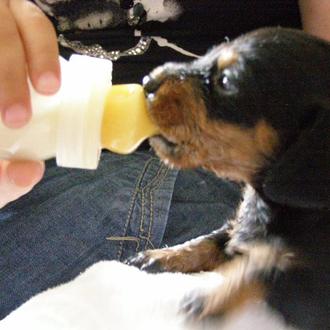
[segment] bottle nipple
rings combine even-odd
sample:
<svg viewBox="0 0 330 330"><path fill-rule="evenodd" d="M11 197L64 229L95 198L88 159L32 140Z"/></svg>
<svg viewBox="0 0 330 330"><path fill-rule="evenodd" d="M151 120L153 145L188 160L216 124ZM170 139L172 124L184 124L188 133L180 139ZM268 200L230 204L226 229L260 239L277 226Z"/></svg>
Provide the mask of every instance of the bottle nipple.
<svg viewBox="0 0 330 330"><path fill-rule="evenodd" d="M147 105L142 86L137 84L125 84L121 85L115 85L111 86L106 97L105 105L102 124L101 139L102 147L111 151L121 154L127 154L133 152L144 140L158 132L157 128L152 122L147 109Z"/></svg>

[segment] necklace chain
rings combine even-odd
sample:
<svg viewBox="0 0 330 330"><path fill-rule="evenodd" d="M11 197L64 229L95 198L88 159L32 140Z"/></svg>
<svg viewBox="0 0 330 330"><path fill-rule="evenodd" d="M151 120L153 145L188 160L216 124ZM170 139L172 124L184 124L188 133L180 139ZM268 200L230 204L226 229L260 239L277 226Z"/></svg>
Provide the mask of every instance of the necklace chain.
<svg viewBox="0 0 330 330"><path fill-rule="evenodd" d="M79 54L86 55L94 57L108 59L112 61L116 61L122 57L142 55L149 49L152 39L149 37L141 37L137 44L133 47L123 51L117 50L108 51L104 49L101 45L97 44L89 45L85 45L79 41L73 41L66 39L62 33L58 37L58 41L61 46L69 48Z"/></svg>

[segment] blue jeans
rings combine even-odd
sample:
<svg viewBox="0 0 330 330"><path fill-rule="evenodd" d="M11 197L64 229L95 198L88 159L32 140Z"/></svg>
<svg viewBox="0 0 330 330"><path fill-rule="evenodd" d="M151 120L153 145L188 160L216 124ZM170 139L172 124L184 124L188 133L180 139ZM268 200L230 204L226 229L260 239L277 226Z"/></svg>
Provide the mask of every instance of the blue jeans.
<svg viewBox="0 0 330 330"><path fill-rule="evenodd" d="M96 261L113 259L122 260L141 250L176 244L219 228L226 219L231 216L240 198L240 188L232 183L220 180L202 170L184 171L170 170L156 158L152 152L145 151L126 156L104 153L98 169L94 171L58 168L53 161L47 161L47 170L44 178L31 193L0 210L0 319L34 295L41 291L72 279Z"/></svg>

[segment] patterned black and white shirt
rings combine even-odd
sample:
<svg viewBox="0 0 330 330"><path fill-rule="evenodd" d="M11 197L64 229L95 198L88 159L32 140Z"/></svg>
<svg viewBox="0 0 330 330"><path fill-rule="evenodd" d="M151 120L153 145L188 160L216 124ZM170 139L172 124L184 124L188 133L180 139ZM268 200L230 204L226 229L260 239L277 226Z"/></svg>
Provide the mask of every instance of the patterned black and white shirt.
<svg viewBox="0 0 330 330"><path fill-rule="evenodd" d="M140 82L143 76L156 66L166 61L186 61L204 53L211 47L227 39L231 39L244 32L263 26L288 26L300 28L299 12L296 0L165 0L33 0L52 19L62 39L63 44L68 40L73 40L81 42L78 48L98 44L102 47L101 51L116 54L114 65L114 83ZM65 56L73 51L66 47L62 49Z"/></svg>

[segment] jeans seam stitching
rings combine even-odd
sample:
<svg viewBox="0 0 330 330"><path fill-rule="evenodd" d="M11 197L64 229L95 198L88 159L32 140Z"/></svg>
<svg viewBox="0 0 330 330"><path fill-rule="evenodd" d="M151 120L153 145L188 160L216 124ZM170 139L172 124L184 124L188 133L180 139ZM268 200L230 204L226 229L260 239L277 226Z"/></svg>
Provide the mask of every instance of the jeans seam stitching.
<svg viewBox="0 0 330 330"><path fill-rule="evenodd" d="M154 184L154 182L158 182L160 177L161 177L163 164L161 162L157 172L154 178L147 184L141 190L141 202L142 206L140 222L139 228L139 232L138 237L145 240L147 239L149 238L144 236L144 231L143 227L145 222L145 191L149 189L150 186ZM139 248L139 246L136 247L136 252L138 252ZM152 159L155 160L156 158ZM152 187L150 188L151 190L152 188Z"/></svg>
<svg viewBox="0 0 330 330"><path fill-rule="evenodd" d="M151 240L152 233L151 233L154 222L154 218L153 205L154 201L153 196L154 191L158 188L165 178L167 174L169 169L162 164L161 165L161 166L158 177L157 178L157 182L155 179L153 183L154 183L153 187L151 187L149 191L150 201L149 213L150 215L150 221L148 227L148 233L146 237L142 237L147 241L147 249L150 244L151 248L155 248L155 247Z"/></svg>
<svg viewBox="0 0 330 330"><path fill-rule="evenodd" d="M152 248L154 248L154 244L152 242L152 237L151 239L152 233L152 229L154 222L154 214L153 210L154 198L154 191L160 186L161 182L163 182L167 175L169 170L167 167L163 167L164 171L163 169L164 174L163 175L158 182L150 191L150 220L148 234L148 239L147 244L150 244Z"/></svg>
<svg viewBox="0 0 330 330"><path fill-rule="evenodd" d="M150 158L145 165L139 177L135 186L134 191L132 195L130 205L126 219L122 237L125 237L127 233L127 229L131 219L134 206L138 193L140 190L140 185L149 165L153 159L154 158ZM118 250L117 255L117 259L120 260L122 255L123 249L124 241L121 241ZM137 243L137 250L139 247L139 240Z"/></svg>

